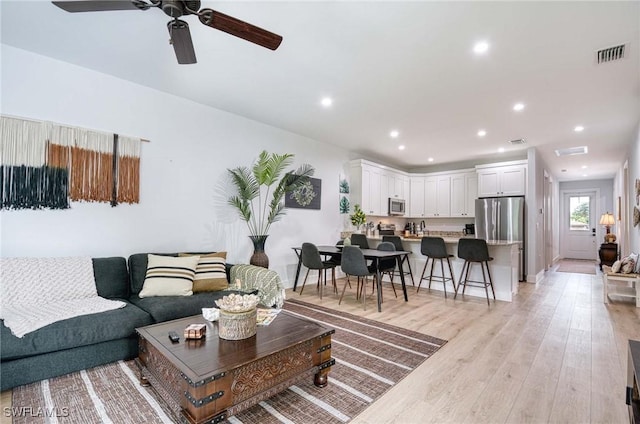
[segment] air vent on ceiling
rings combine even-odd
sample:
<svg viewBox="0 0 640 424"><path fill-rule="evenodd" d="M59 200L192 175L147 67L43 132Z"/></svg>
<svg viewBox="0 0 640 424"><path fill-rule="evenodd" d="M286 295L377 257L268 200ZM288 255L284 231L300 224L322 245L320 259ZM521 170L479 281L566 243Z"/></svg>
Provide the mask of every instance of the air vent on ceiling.
<svg viewBox="0 0 640 424"><path fill-rule="evenodd" d="M584 154L588 153L588 149L587 146L581 146L579 147L575 147L555 150L555 152L558 157Z"/></svg>
<svg viewBox="0 0 640 424"><path fill-rule="evenodd" d="M605 63L617 60L623 59L625 56L625 43L617 46L601 49L596 52L596 56L597 64Z"/></svg>
<svg viewBox="0 0 640 424"><path fill-rule="evenodd" d="M513 145L519 145L524 144L527 142L523 139L513 139L515 140L510 140L509 143Z"/></svg>

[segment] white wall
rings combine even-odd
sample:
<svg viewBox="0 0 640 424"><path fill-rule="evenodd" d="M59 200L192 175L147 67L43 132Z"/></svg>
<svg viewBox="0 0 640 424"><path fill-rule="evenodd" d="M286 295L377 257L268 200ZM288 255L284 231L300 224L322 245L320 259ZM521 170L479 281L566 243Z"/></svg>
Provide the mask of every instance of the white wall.
<svg viewBox="0 0 640 424"><path fill-rule="evenodd" d="M295 166L308 162L316 168L316 177L322 179L322 202L320 211L289 209L283 220L273 225L266 248L273 269L286 281L293 278L296 258L291 248L307 240L319 243L335 243L343 226L343 219L338 212L338 177L346 171L348 151L241 117L103 74L1 44L2 64L0 109L3 114L56 122L150 139L152 143L143 143L141 165L141 204L112 207L106 204L74 203L69 210L25 210L0 212L1 232L0 254L5 257L86 255L93 256L127 256L132 253L152 251L161 252L211 250L228 250L230 263L247 263L252 251L245 224L225 202L226 169L241 165L249 165L261 150L295 154Z"/></svg>
<svg viewBox="0 0 640 424"><path fill-rule="evenodd" d="M636 130L635 139L632 143L630 148L628 157L629 181L629 196L630 204L628 205L629 217L631 223L630 226L629 240L630 252L640 252L640 225L635 227L633 225L633 211L634 205L640 209L640 205L636 205L635 180L640 178L640 124Z"/></svg>

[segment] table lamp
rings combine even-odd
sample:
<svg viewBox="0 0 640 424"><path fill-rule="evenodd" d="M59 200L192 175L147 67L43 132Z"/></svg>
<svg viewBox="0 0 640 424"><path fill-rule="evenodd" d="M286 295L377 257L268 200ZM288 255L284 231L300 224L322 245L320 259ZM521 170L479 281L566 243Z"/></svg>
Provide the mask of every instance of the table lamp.
<svg viewBox="0 0 640 424"><path fill-rule="evenodd" d="M610 232L611 226L615 224L615 220L613 214L607 212L601 216L599 224L605 226L606 232L604 239L605 243L613 243L616 239L616 235Z"/></svg>

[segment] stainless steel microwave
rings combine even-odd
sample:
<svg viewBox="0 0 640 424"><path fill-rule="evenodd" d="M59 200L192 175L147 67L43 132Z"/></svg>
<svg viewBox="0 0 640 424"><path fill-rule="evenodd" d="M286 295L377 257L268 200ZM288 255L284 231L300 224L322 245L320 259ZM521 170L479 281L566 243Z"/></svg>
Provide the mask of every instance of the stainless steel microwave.
<svg viewBox="0 0 640 424"><path fill-rule="evenodd" d="M405 215L405 200L401 199L393 198L389 198L388 205L388 214L390 215L397 216L401 216Z"/></svg>

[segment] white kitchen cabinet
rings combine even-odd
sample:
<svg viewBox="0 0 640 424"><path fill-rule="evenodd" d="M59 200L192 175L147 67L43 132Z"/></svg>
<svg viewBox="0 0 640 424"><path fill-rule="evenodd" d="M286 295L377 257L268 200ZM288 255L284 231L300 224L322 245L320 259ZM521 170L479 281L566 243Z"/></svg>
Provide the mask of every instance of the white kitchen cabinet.
<svg viewBox="0 0 640 424"><path fill-rule="evenodd" d="M380 169L369 166L362 166L362 191L361 202L360 204L362 209L366 215L382 215L381 200L381 181L382 173Z"/></svg>
<svg viewBox="0 0 640 424"><path fill-rule="evenodd" d="M397 173L391 171L386 174L388 181L388 197L407 200L408 193L409 179L405 176L401 174Z"/></svg>
<svg viewBox="0 0 640 424"><path fill-rule="evenodd" d="M409 217L425 217L425 177L410 177L409 180L410 191L409 200L409 207L408 209L409 213Z"/></svg>
<svg viewBox="0 0 640 424"><path fill-rule="evenodd" d="M350 178L351 176L350 199L352 205L359 204L366 215L381 216L388 216L388 199L392 197L400 199L405 199L409 192L409 181L407 176L395 171L364 160L356 160L350 162Z"/></svg>
<svg viewBox="0 0 640 424"><path fill-rule="evenodd" d="M476 172L467 172L463 173L451 174L451 212L450 216L455 217L467 217L471 218L475 216L475 199L477 198L478 188L478 178Z"/></svg>
<svg viewBox="0 0 640 424"><path fill-rule="evenodd" d="M449 217L451 212L450 204L451 200L451 177L448 175L439 175L435 176L425 177L424 188L424 217Z"/></svg>
<svg viewBox="0 0 640 424"><path fill-rule="evenodd" d="M522 196L526 194L526 165L511 165L488 167L477 167L478 183L478 197Z"/></svg>

